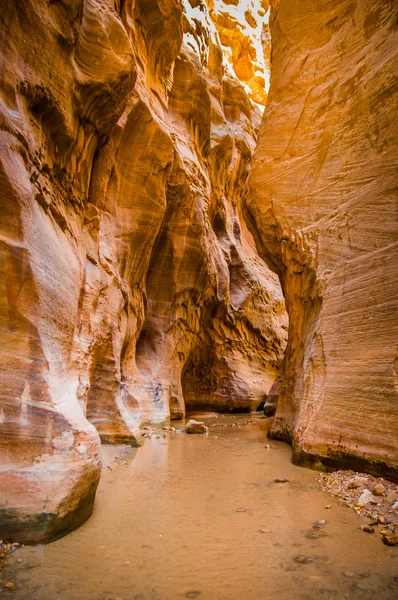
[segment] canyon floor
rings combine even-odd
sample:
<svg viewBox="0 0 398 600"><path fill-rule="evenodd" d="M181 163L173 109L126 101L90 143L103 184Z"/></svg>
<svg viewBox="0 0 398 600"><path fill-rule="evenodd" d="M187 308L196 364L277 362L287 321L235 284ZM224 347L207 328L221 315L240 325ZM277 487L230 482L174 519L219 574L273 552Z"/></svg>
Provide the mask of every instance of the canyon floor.
<svg viewBox="0 0 398 600"><path fill-rule="evenodd" d="M176 422L176 432L160 431L137 450L124 446L103 446L104 466L93 515L80 529L49 545L17 548L6 562L3 580L15 583L14 589L2 588L0 597L19 600L168 600L191 598L219 600L296 599L392 599L398 596L398 547L383 546L379 536L366 534L360 527L369 522L318 488L317 473L291 464L291 448L285 444L266 439L264 433L267 420L260 415L227 415L204 414L200 415L209 427L209 435L186 435L183 422ZM275 482L279 478L287 479L284 483Z"/></svg>

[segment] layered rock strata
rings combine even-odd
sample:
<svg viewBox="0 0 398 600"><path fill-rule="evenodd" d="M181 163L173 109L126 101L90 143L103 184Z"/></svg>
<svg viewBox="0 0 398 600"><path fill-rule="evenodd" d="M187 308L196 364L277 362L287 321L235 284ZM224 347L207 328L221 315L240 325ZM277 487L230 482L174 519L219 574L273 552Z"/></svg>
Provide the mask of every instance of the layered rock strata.
<svg viewBox="0 0 398 600"><path fill-rule="evenodd" d="M0 538L29 542L46 542L79 525L90 514L100 473L100 440L141 444L140 425L162 423L185 412L185 407L210 406L226 410L254 409L269 391L283 356L287 334L287 314L278 278L260 259L241 212L260 116L238 79L224 67L220 42L204 2L195 0L185 6L174 0L76 0L66 3L41 0L18 3L6 0L0 15L1 33L0 106L1 278Z"/></svg>
<svg viewBox="0 0 398 600"><path fill-rule="evenodd" d="M271 85L251 178L252 193L246 205L261 255L281 279L290 320L288 345L281 375L280 388L269 395L280 397L271 433L274 437L292 442L295 461L316 466L348 466L393 478L398 478L398 314L397 139L398 123L396 78L394 72L397 61L397 4L387 0L368 2L347 0L322 3L311 0L304 4L298 0L273 0L271 16L272 44Z"/></svg>

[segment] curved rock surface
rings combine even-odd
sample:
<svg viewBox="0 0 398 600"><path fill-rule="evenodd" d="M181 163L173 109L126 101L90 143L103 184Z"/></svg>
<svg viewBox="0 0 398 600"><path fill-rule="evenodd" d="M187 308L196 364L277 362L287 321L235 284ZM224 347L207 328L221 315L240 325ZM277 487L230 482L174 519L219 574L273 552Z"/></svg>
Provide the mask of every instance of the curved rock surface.
<svg viewBox="0 0 398 600"><path fill-rule="evenodd" d="M281 376L278 407L271 432L273 436L292 442L295 461L315 465L343 465L398 478L398 354L397 149L398 114L396 78L393 74L397 61L396 27L398 10L396 3L386 0L369 3L349 0L323 3L310 0L304 4L298 0L273 0L271 18L273 44L271 85L251 178L252 191L247 206L261 255L281 278L289 314L289 340Z"/></svg>
<svg viewBox="0 0 398 600"><path fill-rule="evenodd" d="M79 525L90 514L100 473L100 440L141 444L140 424L165 422L184 413L186 407L210 406L226 410L254 409L269 391L282 359L287 339L287 314L278 278L259 258L241 210L261 115L236 77L225 66L219 38L204 1L178 3L174 0L77 0L62 2L5 0L0 14L1 40L0 100L1 284L0 537L30 543L48 541Z"/></svg>

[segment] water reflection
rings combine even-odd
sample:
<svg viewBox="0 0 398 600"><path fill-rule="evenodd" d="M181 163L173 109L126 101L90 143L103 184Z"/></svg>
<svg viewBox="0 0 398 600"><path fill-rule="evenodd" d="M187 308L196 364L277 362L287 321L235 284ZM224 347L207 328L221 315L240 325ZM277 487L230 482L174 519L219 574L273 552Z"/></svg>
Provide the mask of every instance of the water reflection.
<svg viewBox="0 0 398 600"><path fill-rule="evenodd" d="M290 448L284 444L267 440L260 427L261 415L238 415L225 417L208 417L209 432L208 436L159 433L160 438L148 440L144 447L124 455L110 468L104 469L93 516L82 528L51 545L38 548L23 548L14 554L7 574L17 585L12 598L38 600L171 600L194 597L215 600L299 599L338 598L370 598L376 594L379 600L395 598L397 593L398 549L385 547L376 535L370 536L359 529L361 522L353 512L337 505L335 501L314 486L316 473L291 465ZM308 537L308 531L319 531L319 527L326 536ZM107 447L105 451L107 461L115 448ZM279 476L288 479L288 483L274 483ZM326 524L313 529L313 524L326 519ZM252 419L255 423L238 427ZM332 510L325 510L326 504L332 504Z"/></svg>

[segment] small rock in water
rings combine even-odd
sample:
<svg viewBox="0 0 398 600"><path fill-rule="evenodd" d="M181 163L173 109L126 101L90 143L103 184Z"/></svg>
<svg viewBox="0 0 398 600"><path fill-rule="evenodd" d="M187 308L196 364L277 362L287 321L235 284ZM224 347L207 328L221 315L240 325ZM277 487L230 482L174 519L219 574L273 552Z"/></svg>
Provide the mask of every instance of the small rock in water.
<svg viewBox="0 0 398 600"><path fill-rule="evenodd" d="M366 526L362 526L361 529L365 532L370 533L374 533L374 531L375 531L373 527L369 525L364 525Z"/></svg>
<svg viewBox="0 0 398 600"><path fill-rule="evenodd" d="M384 533L382 536L382 540L386 545L390 546L394 546L398 545L398 533Z"/></svg>
<svg viewBox="0 0 398 600"><path fill-rule="evenodd" d="M199 422L192 419L191 418L186 425L186 433L193 434L204 434L208 432L208 429L203 422Z"/></svg>
<svg viewBox="0 0 398 600"><path fill-rule="evenodd" d="M379 483L374 486L372 491L374 496L383 496L385 493L386 489L384 485L380 483Z"/></svg>
<svg viewBox="0 0 398 600"><path fill-rule="evenodd" d="M309 564L313 562L313 560L311 557L304 555L300 555L302 554L295 556L294 559L297 562L301 564Z"/></svg>
<svg viewBox="0 0 398 600"><path fill-rule="evenodd" d="M323 537L327 537L327 535L325 532L318 530L320 529L314 530L316 529L310 529L312 530L308 530L306 534L306 538L311 539L319 539Z"/></svg>
<svg viewBox="0 0 398 600"><path fill-rule="evenodd" d="M12 582L10 581L8 582L3 586L8 589L13 589L15 586L16 585Z"/></svg>
<svg viewBox="0 0 398 600"><path fill-rule="evenodd" d="M330 510L328 509L332 509L332 505L328 504L330 505L327 505L323 508Z"/></svg>
<svg viewBox="0 0 398 600"><path fill-rule="evenodd" d="M326 524L326 520L322 519L323 520L320 520L316 523L319 525L324 525Z"/></svg>
<svg viewBox="0 0 398 600"><path fill-rule="evenodd" d="M288 481L288 480L282 477L278 477L280 478L275 478L274 481L276 483L287 483Z"/></svg>
<svg viewBox="0 0 398 600"><path fill-rule="evenodd" d="M371 502L374 498L372 493L367 489L365 489L360 496L356 504L357 506L361 507L365 506Z"/></svg>

